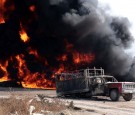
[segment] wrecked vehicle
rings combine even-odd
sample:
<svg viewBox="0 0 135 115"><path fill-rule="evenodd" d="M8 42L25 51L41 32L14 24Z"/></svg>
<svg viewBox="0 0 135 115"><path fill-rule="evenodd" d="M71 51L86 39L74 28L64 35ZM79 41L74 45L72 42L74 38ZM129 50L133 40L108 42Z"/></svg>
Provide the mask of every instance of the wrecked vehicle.
<svg viewBox="0 0 135 115"><path fill-rule="evenodd" d="M100 68L100 69L93 68L95 69L91 69L87 68L89 69L84 69L71 72L67 73L61 73L56 75L56 88L57 96L71 96L73 95L81 97L81 96L85 97L100 96L106 96L110 97L112 101L118 101L121 95L122 97L123 95L124 100L129 101L132 99L133 95L134 92L135 94L135 82L118 82L113 76L107 75L104 74L104 69Z"/></svg>

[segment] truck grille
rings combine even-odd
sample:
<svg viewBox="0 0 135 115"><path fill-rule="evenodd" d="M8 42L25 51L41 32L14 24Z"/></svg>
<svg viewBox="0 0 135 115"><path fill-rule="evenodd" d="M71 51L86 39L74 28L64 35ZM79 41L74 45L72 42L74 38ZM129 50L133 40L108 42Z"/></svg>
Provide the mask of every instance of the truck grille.
<svg viewBox="0 0 135 115"><path fill-rule="evenodd" d="M131 89L135 88L135 84L123 84L123 88L130 89Z"/></svg>

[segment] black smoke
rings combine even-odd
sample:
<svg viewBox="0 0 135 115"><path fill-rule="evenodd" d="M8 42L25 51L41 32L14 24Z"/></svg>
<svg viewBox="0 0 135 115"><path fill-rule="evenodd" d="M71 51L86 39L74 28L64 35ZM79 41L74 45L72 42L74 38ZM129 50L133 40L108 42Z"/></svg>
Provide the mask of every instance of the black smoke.
<svg viewBox="0 0 135 115"><path fill-rule="evenodd" d="M66 52L65 40L74 45L74 49L81 53L87 53L85 54L94 53L95 55L95 61L91 64L87 64L79 67L79 68L86 67L100 67L104 68L106 72L117 77L120 80L128 80L132 81L135 80L134 71L134 59L124 51L130 47L133 40L132 35L129 30L130 24L127 18L123 17L115 17L107 14L103 9L99 7L97 0L7 0L5 7L11 6L7 3L14 3L15 9L10 13L6 12L4 17L8 17L5 24L0 24L0 51L1 59L6 59L13 55L20 54L22 53L26 55L26 60L29 69L33 72L45 70L47 71L52 68L58 66L61 62L55 59ZM36 49L41 57L45 57L47 59L49 66L45 67L40 60L36 61L36 58L28 54L27 51L29 47ZM27 31L28 36L30 37L30 41L26 44L21 41L19 36L20 22L21 22ZM73 66L73 57L70 53L68 56L69 57L65 65L69 65ZM32 5L36 6L35 7L35 12L31 12L28 8Z"/></svg>

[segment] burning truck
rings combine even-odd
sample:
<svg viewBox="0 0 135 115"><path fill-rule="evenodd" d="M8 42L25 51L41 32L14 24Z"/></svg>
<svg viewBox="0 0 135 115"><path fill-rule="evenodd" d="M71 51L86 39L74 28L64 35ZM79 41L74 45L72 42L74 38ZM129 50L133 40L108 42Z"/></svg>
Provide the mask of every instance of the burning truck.
<svg viewBox="0 0 135 115"><path fill-rule="evenodd" d="M56 77L56 91L58 96L69 96L71 95L88 97L97 96L108 96L110 97L112 101L118 101L121 95L122 97L123 95L124 100L129 101L132 99L133 95L135 92L135 82L118 82L113 76L107 75L104 74L104 70L102 68L100 69L93 68L95 69L86 69L74 71L73 72L57 74Z"/></svg>

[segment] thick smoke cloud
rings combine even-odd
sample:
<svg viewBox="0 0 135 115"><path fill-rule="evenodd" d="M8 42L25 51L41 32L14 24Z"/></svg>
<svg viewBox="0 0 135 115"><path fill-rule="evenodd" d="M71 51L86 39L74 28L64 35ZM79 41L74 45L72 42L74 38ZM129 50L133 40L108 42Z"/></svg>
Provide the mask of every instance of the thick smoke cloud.
<svg viewBox="0 0 135 115"><path fill-rule="evenodd" d="M135 66L134 65L134 61L131 56L128 55L125 51L125 49L129 48L133 40L133 38L129 30L130 24L127 18L121 17L114 17L106 14L104 10L99 7L97 0L9 0L14 3L15 7L15 11L13 11L9 18L8 22L12 23L13 27L18 27L19 21L21 21L26 28L28 34L30 38L30 42L26 44L22 43L21 42L18 36L16 29L13 29L7 26L5 30L1 25L2 28L0 36L4 39L0 41L1 52L7 52L7 49L11 48L9 53L0 54L6 56L6 54L10 55L14 55L14 53L26 53L29 46L37 50L42 57L46 57L50 66L55 67L60 63L55 59L60 55L66 52L65 40L74 45L74 47L78 52L89 53L95 53L95 60L91 65L84 65L90 67L94 66L99 67L103 67L108 74L114 75L120 80L128 80L132 81L135 80L134 73ZM33 64L31 59L35 60L29 55L25 58L27 62L31 71L39 71L38 69L34 69L29 65ZM36 9L34 13L29 11L29 6L34 5ZM10 32L13 34L15 33L17 35L10 35L10 37L6 37L11 30L15 32ZM8 43L10 44L6 49L2 46ZM2 34L3 30L6 31L6 35ZM3 40L7 40L3 44ZM37 67L43 68L41 65ZM18 48L17 52L15 48ZM34 63L34 65L39 65L37 64ZM22 44L24 45L18 45Z"/></svg>
<svg viewBox="0 0 135 115"><path fill-rule="evenodd" d="M89 13L82 16L79 15L79 13L70 11L63 16L63 20L67 23L69 24L75 29L77 34L75 35L76 37L76 41L74 41L76 47L80 50L89 52L90 51L95 52L96 54L96 59L95 64L96 66L100 66L104 68L110 73L116 76L124 76L122 79L131 79L124 75L128 74L131 68L132 62L133 64L133 59L128 55L125 53L125 49L129 47L131 44L133 40L133 38L130 32L129 31L129 27L130 25L128 19L121 17L116 17L108 16L102 9L98 8L97 2L93 6L93 1L91 0L89 1L85 1L87 2L83 4L92 4L92 6L88 5L88 7L86 7L89 11ZM71 38L74 39L75 39L75 38Z"/></svg>

